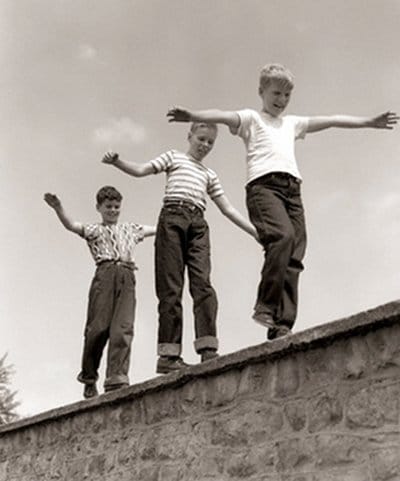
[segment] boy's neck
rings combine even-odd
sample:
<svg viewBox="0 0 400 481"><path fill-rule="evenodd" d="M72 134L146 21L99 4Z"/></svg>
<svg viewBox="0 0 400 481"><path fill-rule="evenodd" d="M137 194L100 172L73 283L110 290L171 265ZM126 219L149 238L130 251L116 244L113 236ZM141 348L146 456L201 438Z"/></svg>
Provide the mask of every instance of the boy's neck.
<svg viewBox="0 0 400 481"><path fill-rule="evenodd" d="M271 118L278 119L282 117L283 113L276 115L272 114L269 112L264 108L261 109L262 113L264 113L271 117Z"/></svg>

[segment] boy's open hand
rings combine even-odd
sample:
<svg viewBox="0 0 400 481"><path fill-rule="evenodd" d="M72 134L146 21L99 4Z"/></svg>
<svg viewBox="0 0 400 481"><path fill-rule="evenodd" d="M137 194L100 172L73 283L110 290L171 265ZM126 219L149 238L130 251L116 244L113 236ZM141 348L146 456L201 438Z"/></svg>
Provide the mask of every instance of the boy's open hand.
<svg viewBox="0 0 400 481"><path fill-rule="evenodd" d="M111 152L107 152L104 156L102 160L103 163L108 164L114 164L119 158L119 157L118 153Z"/></svg>
<svg viewBox="0 0 400 481"><path fill-rule="evenodd" d="M171 122L190 122L191 120L191 113L187 110L180 107L174 107L167 112L167 117L169 117L168 121Z"/></svg>
<svg viewBox="0 0 400 481"><path fill-rule="evenodd" d="M377 116L372 119L371 124L372 127L382 129L393 129L393 126L396 125L400 117L395 113L390 111L388 111L384 113Z"/></svg>
<svg viewBox="0 0 400 481"><path fill-rule="evenodd" d="M44 198L45 202L51 207L56 210L61 208L61 202L58 197L54 194L49 193L45 193Z"/></svg>

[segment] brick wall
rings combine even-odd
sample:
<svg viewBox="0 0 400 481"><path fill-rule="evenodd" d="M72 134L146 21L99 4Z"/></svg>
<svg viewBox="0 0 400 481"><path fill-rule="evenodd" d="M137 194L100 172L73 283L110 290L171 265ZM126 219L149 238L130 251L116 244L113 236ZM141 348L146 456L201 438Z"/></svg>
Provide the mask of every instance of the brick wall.
<svg viewBox="0 0 400 481"><path fill-rule="evenodd" d="M252 347L185 370L179 373L157 378L96 399L77 403L8 425L0 428L0 481L47 481L54 480L77 481L217 481L234 480L257 481L400 481L400 302L394 302L354 316L299 333L290 337Z"/></svg>

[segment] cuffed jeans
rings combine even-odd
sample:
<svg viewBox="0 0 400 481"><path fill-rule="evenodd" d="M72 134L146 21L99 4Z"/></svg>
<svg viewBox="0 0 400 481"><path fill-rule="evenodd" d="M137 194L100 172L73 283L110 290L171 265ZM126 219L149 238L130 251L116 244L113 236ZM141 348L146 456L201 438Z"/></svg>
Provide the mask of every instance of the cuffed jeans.
<svg viewBox="0 0 400 481"><path fill-rule="evenodd" d="M90 287L87 320L85 331L82 361L82 370L78 377L81 382L92 385L98 378L98 370L105 345L108 341L108 348L105 387L114 385L129 384L128 374L136 304L134 263L107 261L98 266Z"/></svg>
<svg viewBox="0 0 400 481"><path fill-rule="evenodd" d="M303 269L302 261L304 257L306 246L306 232L304 212L301 197L300 181L291 175L284 173L271 173L256 179L246 186L247 204L250 219L257 231L261 242L264 248L264 263L261 274L261 279L258 289L255 311L268 313L272 315L276 323L292 328L297 315L299 274Z"/></svg>
<svg viewBox="0 0 400 481"><path fill-rule="evenodd" d="M195 327L195 351L199 352L206 348L217 350L218 344L216 333L217 296L210 282L210 254L209 231L207 224L200 209L192 204L178 201L162 208L158 221L155 246L156 291L159 302L158 354L165 356L180 356L182 348L182 333L183 329L182 306L181 302L184 282L185 265L187 266L189 281L189 290L193 300L193 308Z"/></svg>

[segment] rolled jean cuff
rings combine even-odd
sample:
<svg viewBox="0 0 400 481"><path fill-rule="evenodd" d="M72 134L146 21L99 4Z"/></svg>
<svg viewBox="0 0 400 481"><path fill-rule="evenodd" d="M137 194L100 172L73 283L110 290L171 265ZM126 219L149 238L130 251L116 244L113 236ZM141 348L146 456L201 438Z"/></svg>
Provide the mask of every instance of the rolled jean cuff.
<svg viewBox="0 0 400 481"><path fill-rule="evenodd" d="M98 376L98 375L95 377L88 377L84 375L82 371L78 374L77 378L78 382L89 385L93 385L97 382Z"/></svg>
<svg viewBox="0 0 400 481"><path fill-rule="evenodd" d="M159 343L157 348L157 352L159 356L180 356L182 348L181 344L169 343Z"/></svg>
<svg viewBox="0 0 400 481"><path fill-rule="evenodd" d="M216 337L212 336L204 336L199 338L194 341L194 346L197 353L198 353L204 349L211 349L217 351L218 349L218 340Z"/></svg>
<svg viewBox="0 0 400 481"><path fill-rule="evenodd" d="M109 377L107 377L104 383L104 387L108 386L119 385L129 385L129 379L127 375L121 374L119 375L113 375Z"/></svg>

